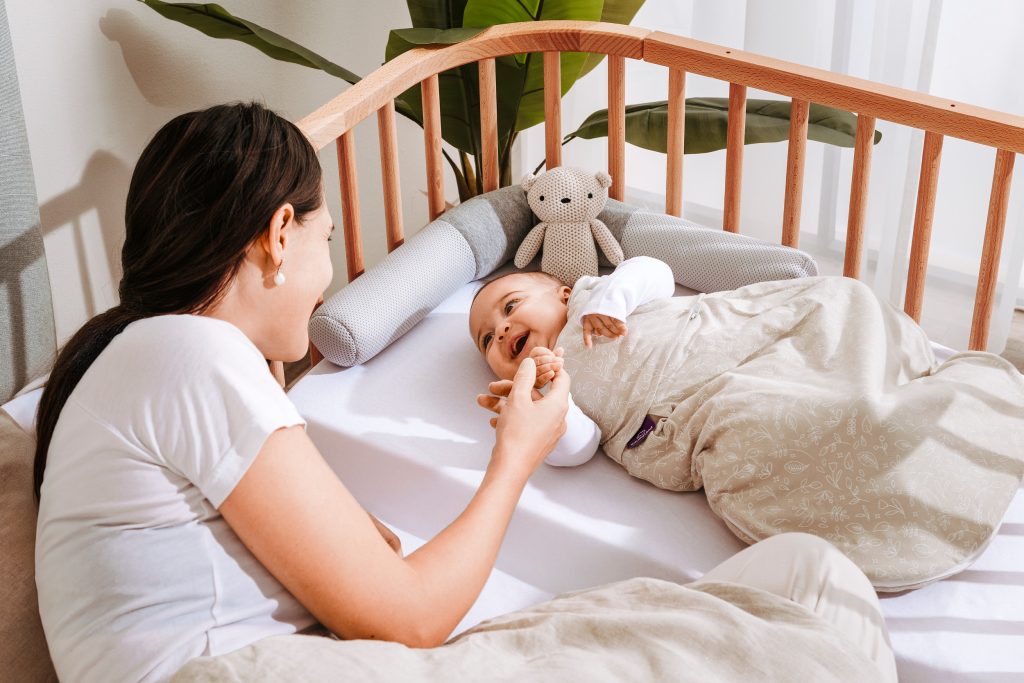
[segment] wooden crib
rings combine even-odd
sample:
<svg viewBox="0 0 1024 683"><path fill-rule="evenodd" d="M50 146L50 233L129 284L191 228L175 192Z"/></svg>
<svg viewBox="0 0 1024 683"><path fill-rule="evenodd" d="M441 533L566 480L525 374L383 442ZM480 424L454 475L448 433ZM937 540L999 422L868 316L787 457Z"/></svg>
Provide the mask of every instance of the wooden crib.
<svg viewBox="0 0 1024 683"><path fill-rule="evenodd" d="M988 340L1015 153L1024 151L1024 117L1014 115L661 32L609 23L565 21L541 21L490 27L465 42L443 47L414 49L397 57L298 122L318 151L334 141L337 147L348 280L364 272L353 127L375 112L377 116L388 249L397 249L403 242L394 98L417 83L421 83L429 215L433 221L445 208L438 73L473 62L479 65L481 149L484 191L496 190L499 179L495 58L520 53L543 53L546 157L549 169L561 163L560 51L600 53L608 57L608 169L614 181L609 196L622 200L625 186L625 58L637 59L667 67L669 112L665 213L680 216L682 208L685 83L687 72L730 82L723 229L739 232L746 93L752 87L790 97L792 104L781 242L795 248L798 244L809 104L815 102L857 113L857 126L843 275L860 277L873 136L878 118L925 131L904 309L915 321L920 319L943 137L950 136L995 148L995 162L969 344L970 349L984 349Z"/></svg>

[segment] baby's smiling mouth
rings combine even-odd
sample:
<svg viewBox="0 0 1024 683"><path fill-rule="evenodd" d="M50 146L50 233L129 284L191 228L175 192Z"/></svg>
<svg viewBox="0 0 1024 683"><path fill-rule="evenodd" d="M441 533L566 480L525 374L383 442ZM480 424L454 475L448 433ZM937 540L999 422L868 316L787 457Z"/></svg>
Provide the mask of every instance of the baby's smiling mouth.
<svg viewBox="0 0 1024 683"><path fill-rule="evenodd" d="M512 358L516 358L522 351L524 349L530 333L527 331L512 341L511 348L512 354Z"/></svg>

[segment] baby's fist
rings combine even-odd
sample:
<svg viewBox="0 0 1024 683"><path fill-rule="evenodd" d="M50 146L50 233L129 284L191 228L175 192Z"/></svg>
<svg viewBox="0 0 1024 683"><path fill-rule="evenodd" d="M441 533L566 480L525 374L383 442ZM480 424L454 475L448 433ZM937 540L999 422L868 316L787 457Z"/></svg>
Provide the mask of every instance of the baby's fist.
<svg viewBox="0 0 1024 683"><path fill-rule="evenodd" d="M537 376L535 387L539 389L552 380L561 369L564 362L562 357L564 350L560 347L553 351L545 347L537 346L530 350L529 357L533 358L537 367Z"/></svg>
<svg viewBox="0 0 1024 683"><path fill-rule="evenodd" d="M585 347L592 348L593 343L592 339L593 335L605 337L611 340L626 336L628 332L627 325L622 321L610 316L595 313L583 316L582 323Z"/></svg>

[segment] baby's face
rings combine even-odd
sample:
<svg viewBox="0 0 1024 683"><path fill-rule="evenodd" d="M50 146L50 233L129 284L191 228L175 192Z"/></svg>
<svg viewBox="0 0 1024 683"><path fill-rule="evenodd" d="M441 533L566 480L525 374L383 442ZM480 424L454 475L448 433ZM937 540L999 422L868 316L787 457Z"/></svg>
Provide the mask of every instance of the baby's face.
<svg viewBox="0 0 1024 683"><path fill-rule="evenodd" d="M556 339L567 322L567 304L571 289L546 278L528 274L518 273L491 282L484 287L474 301L469 318L470 332L478 349L497 376L502 379L513 379L520 363L534 347L540 346L553 349Z"/></svg>

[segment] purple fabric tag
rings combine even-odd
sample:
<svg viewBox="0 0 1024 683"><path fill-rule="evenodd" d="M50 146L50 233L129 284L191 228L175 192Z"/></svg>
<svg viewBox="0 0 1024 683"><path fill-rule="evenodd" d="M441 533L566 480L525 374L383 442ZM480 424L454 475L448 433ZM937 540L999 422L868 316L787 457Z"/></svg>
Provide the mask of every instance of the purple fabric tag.
<svg viewBox="0 0 1024 683"><path fill-rule="evenodd" d="M656 425L650 416L646 416L640 428L632 438L626 443L626 448L634 448L644 441L654 429Z"/></svg>

